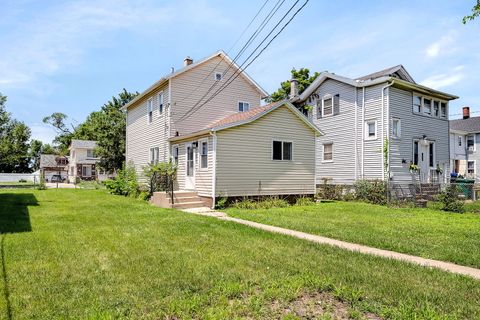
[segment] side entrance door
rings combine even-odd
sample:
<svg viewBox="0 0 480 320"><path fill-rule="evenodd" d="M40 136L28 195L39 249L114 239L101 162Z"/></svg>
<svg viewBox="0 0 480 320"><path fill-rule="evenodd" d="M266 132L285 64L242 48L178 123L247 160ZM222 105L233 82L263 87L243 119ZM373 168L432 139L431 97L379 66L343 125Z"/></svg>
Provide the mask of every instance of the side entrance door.
<svg viewBox="0 0 480 320"><path fill-rule="evenodd" d="M195 190L195 155L194 148L191 142L186 145L186 170L185 189L190 190Z"/></svg>

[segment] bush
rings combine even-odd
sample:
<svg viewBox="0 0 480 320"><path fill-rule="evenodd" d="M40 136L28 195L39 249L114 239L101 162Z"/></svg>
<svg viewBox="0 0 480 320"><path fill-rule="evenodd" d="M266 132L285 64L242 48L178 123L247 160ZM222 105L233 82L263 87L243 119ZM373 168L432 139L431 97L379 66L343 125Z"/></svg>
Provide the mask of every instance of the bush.
<svg viewBox="0 0 480 320"><path fill-rule="evenodd" d="M246 199L242 201L237 202L232 206L239 209L267 209L276 208L287 207L290 205L289 204L286 200L275 197L272 197L257 201L255 201L251 199Z"/></svg>
<svg viewBox="0 0 480 320"><path fill-rule="evenodd" d="M224 196L221 196L217 198L215 204L215 209L225 209L227 206L228 201L228 197Z"/></svg>
<svg viewBox="0 0 480 320"><path fill-rule="evenodd" d="M454 185L448 185L444 191L442 191L438 197L438 199L442 205L441 209L445 211L461 213L465 212L465 210L464 203L458 199L459 193L458 186Z"/></svg>
<svg viewBox="0 0 480 320"><path fill-rule="evenodd" d="M145 191L141 191L138 195L138 199L145 201L148 201L150 199L150 195L149 192Z"/></svg>
<svg viewBox="0 0 480 320"><path fill-rule="evenodd" d="M153 192L163 191L167 191L171 190L176 179L177 173L177 167L174 163L170 161L171 162L160 162L153 164L148 165L143 168L145 176L148 178L148 188L149 196L153 195Z"/></svg>
<svg viewBox="0 0 480 320"><path fill-rule="evenodd" d="M21 183L25 183L28 181L24 179L21 179L17 182Z"/></svg>
<svg viewBox="0 0 480 320"><path fill-rule="evenodd" d="M298 206L310 206L316 204L314 200L312 198L306 197L299 197L301 198L297 198L295 205Z"/></svg>
<svg viewBox="0 0 480 320"><path fill-rule="evenodd" d="M137 197L139 190L139 186L138 182L135 168L131 162L122 169L120 169L116 178L110 180L106 180L104 183L109 192L113 194L126 196Z"/></svg>
<svg viewBox="0 0 480 320"><path fill-rule="evenodd" d="M38 190L45 190L47 189L45 180L45 176L43 172L43 170L40 175L40 178L39 183L37 187Z"/></svg>
<svg viewBox="0 0 480 320"><path fill-rule="evenodd" d="M354 186L355 192L355 199L358 200L363 201L374 204L379 204L383 205L387 203L387 182L379 180L374 180L370 181L364 180L360 180L355 182Z"/></svg>

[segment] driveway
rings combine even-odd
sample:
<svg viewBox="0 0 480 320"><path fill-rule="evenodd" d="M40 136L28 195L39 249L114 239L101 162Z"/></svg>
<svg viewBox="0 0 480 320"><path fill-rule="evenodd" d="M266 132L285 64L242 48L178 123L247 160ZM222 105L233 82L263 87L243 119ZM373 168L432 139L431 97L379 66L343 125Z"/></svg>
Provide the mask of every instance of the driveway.
<svg viewBox="0 0 480 320"><path fill-rule="evenodd" d="M58 186L58 188L75 188L75 186L74 184L62 183L54 183L48 182L50 183L46 183L46 187L49 188L57 188L57 184Z"/></svg>

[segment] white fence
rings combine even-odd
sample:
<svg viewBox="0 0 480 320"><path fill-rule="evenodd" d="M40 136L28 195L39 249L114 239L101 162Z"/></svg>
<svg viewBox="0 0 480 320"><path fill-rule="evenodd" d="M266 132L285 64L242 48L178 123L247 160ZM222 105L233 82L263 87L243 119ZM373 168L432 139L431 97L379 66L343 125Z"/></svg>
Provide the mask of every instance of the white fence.
<svg viewBox="0 0 480 320"><path fill-rule="evenodd" d="M29 182L39 183L40 175L39 173L24 174L26 173L0 173L0 182L18 182L21 180L25 180Z"/></svg>

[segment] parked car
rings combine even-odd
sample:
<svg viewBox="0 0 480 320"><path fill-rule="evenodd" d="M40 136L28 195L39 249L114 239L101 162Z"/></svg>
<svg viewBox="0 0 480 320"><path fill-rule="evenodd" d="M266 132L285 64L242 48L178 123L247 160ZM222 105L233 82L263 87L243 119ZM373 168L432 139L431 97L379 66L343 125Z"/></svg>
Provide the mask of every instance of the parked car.
<svg viewBox="0 0 480 320"><path fill-rule="evenodd" d="M60 175L52 175L51 180L52 183L60 183L65 182L66 178L64 178Z"/></svg>

